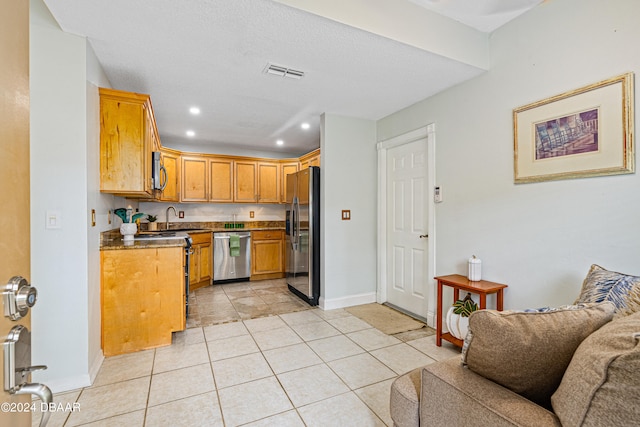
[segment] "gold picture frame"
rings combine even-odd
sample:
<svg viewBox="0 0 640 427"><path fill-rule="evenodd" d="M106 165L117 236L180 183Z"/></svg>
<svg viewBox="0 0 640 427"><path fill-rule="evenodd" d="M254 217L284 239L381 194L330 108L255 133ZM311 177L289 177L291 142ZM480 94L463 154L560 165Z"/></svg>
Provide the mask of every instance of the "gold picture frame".
<svg viewBox="0 0 640 427"><path fill-rule="evenodd" d="M514 109L513 113L514 131L514 173L515 183L526 183L609 175L635 173L633 133L633 73L628 73Z"/></svg>

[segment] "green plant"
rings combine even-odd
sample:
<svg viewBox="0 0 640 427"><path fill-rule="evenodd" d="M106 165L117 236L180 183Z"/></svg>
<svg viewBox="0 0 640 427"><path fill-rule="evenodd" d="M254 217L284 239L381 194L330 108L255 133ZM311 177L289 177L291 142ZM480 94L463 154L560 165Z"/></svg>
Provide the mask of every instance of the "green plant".
<svg viewBox="0 0 640 427"><path fill-rule="evenodd" d="M147 218L148 222L155 222L157 220L157 216L153 215L147 215Z"/></svg>
<svg viewBox="0 0 640 427"><path fill-rule="evenodd" d="M453 305L454 309L454 313L463 317L469 317L470 314L478 309L478 305L471 298L471 294L467 293L466 297L462 300L457 300Z"/></svg>

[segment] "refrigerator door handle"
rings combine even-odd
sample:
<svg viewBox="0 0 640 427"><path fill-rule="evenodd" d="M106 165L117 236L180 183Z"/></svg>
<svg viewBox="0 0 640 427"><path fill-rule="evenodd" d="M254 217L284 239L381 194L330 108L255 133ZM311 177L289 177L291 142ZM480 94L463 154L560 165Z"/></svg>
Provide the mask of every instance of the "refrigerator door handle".
<svg viewBox="0 0 640 427"><path fill-rule="evenodd" d="M296 209L296 197L294 196L292 201L291 210L291 216L292 214L291 223L291 239L294 252L295 251L297 251L297 225L296 216L297 218Z"/></svg>

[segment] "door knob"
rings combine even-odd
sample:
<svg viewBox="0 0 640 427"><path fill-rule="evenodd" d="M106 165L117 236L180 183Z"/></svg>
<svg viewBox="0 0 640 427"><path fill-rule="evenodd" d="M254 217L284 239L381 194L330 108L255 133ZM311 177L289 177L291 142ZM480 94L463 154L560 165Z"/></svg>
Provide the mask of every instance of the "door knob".
<svg viewBox="0 0 640 427"><path fill-rule="evenodd" d="M29 284L29 282L24 278L20 276L16 276L11 278L5 286L3 291L4 315L11 320L18 320L25 316L30 308L34 306L37 300L37 290Z"/></svg>
<svg viewBox="0 0 640 427"><path fill-rule="evenodd" d="M426 235L420 235L419 238L428 238L428 234L424 234Z"/></svg>

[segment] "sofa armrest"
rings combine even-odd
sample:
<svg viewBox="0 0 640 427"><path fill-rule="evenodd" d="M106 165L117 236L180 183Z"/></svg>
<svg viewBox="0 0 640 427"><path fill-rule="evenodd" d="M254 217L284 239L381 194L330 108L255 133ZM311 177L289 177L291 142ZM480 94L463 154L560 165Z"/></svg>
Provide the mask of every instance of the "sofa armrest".
<svg viewBox="0 0 640 427"><path fill-rule="evenodd" d="M526 427L561 426L559 420L552 412L501 386L461 366L460 356L440 362L425 366L422 370L420 409L420 426L467 425L515 426Z"/></svg>

